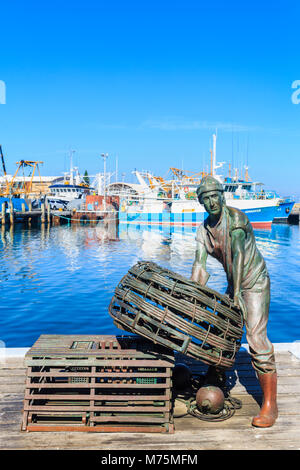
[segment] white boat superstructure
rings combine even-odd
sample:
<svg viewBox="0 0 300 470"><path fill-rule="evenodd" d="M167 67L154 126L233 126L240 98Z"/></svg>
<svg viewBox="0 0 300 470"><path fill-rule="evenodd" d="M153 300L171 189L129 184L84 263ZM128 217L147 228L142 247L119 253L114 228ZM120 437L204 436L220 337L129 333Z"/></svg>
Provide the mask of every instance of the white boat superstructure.
<svg viewBox="0 0 300 470"><path fill-rule="evenodd" d="M202 172L189 175L178 168L170 168L173 176L167 180L153 175L149 172L133 171L139 184L125 183L111 183L107 189L107 194L120 196L120 220L129 223L142 223L161 224L165 223L178 224L196 224L203 221L206 215L204 207L198 203L196 190L203 177L209 173ZM250 181L247 166L244 180L239 178L236 170L234 177L225 177L217 172L226 162L216 162L216 134L213 134L213 149L211 153L211 170L209 174L217 179L223 186L227 205L238 209L246 213L251 223L261 227L270 227L273 220L286 220L295 202L290 199L283 199L273 191L264 191L262 183Z"/></svg>
<svg viewBox="0 0 300 470"><path fill-rule="evenodd" d="M136 170L134 172L139 182L138 184L120 182L110 184L107 189L107 194L112 195L116 195L136 206L139 205L145 209L151 207L161 207L167 203L172 204L174 212L179 212L186 208L195 209L199 210L199 205L196 194L197 187L201 181L191 183L184 179L182 181L176 180L160 181L148 172L146 177L152 182L147 184L145 174ZM258 183L231 180L227 178L223 179L220 175L217 175L224 188L224 194L228 204L238 208L240 207L243 209L252 206L259 207L279 204L283 200L274 192L266 192L262 189L258 189L263 183Z"/></svg>
<svg viewBox="0 0 300 470"><path fill-rule="evenodd" d="M72 160L72 153L75 151L71 151L70 162L70 173L65 173L63 177L57 178L49 188L50 194L46 195L46 199L51 209L55 210L60 209L65 209L70 206L70 203L74 203L72 207L79 208L84 201L86 195L90 193L94 189L88 186L81 176L79 172L78 167L73 167Z"/></svg>

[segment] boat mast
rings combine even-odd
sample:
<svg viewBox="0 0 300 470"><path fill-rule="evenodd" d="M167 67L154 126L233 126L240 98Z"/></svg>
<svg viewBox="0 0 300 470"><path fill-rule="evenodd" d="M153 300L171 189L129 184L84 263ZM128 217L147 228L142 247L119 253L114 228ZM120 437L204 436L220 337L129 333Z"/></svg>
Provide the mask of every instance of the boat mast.
<svg viewBox="0 0 300 470"><path fill-rule="evenodd" d="M105 211L106 209L106 160L108 157L108 153L104 154L103 152L101 155L102 159L103 157L104 166L103 183L104 183L103 190L104 200L103 198L104 203L103 206Z"/></svg>
<svg viewBox="0 0 300 470"><path fill-rule="evenodd" d="M74 184L73 165L73 153L75 153L75 150L70 150L70 184L72 185Z"/></svg>
<svg viewBox="0 0 300 470"><path fill-rule="evenodd" d="M216 136L217 138L216 134L213 134L213 159L212 172L212 176L215 177L216 161Z"/></svg>

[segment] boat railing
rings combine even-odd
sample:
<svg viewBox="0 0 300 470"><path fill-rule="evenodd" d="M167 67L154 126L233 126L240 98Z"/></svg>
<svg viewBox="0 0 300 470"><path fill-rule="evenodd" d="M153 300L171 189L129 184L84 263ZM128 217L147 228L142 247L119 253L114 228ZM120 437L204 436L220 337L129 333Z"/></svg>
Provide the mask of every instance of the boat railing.
<svg viewBox="0 0 300 470"><path fill-rule="evenodd" d="M225 195L226 199L235 199L254 200L266 200L275 199L279 197L274 191L260 191L254 192L250 191L243 194L230 193L226 193Z"/></svg>

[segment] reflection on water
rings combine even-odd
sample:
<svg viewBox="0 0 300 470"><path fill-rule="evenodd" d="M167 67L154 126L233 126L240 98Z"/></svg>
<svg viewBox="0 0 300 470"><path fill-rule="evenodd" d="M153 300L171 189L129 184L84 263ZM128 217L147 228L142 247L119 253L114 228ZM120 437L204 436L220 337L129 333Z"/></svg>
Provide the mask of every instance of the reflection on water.
<svg viewBox="0 0 300 470"><path fill-rule="evenodd" d="M0 339L11 347L29 346L42 334L115 334L121 332L114 325L108 313L108 306L117 283L133 264L140 260L152 260L189 278L194 258L196 227L142 226L120 225L119 231L99 225L95 227L85 226L65 226L37 229L21 229L1 230L0 245L0 293L1 297L0 326ZM300 329L298 319L300 311L299 275L300 249L300 235L298 226L274 225L271 230L255 230L258 247L265 258L271 277L271 303L268 333L272 342L288 342L300 339ZM226 291L226 277L220 264L215 260L209 258L207 269L211 275L208 285L221 292Z"/></svg>

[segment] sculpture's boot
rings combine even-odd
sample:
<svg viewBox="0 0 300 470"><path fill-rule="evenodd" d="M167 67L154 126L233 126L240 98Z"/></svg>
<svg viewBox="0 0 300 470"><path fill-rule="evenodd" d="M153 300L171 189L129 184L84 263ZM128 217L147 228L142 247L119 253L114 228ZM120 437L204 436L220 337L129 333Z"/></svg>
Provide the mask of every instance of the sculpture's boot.
<svg viewBox="0 0 300 470"><path fill-rule="evenodd" d="M277 373L275 372L273 373L267 373L259 375L259 380L263 393L263 403L259 415L253 418L252 425L258 427L271 427L275 422L278 416L277 399Z"/></svg>
<svg viewBox="0 0 300 470"><path fill-rule="evenodd" d="M225 389L226 385L226 375L223 369L218 369L217 367L213 366L209 366L207 371L204 377L204 384L211 385L213 385L222 389Z"/></svg>

